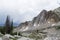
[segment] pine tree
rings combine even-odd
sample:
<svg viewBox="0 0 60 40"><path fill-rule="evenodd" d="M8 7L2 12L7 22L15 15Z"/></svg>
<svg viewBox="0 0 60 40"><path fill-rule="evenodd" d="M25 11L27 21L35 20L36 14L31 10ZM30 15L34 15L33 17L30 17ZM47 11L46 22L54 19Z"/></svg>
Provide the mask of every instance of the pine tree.
<svg viewBox="0 0 60 40"><path fill-rule="evenodd" d="M13 30L13 21L12 19L11 26L11 30Z"/></svg>
<svg viewBox="0 0 60 40"><path fill-rule="evenodd" d="M9 16L7 16L5 26L5 33L9 34L11 30L9 29L11 29L10 26L10 20Z"/></svg>
<svg viewBox="0 0 60 40"><path fill-rule="evenodd" d="M13 19L11 22L11 29L9 30L11 30L10 34L12 34L13 28Z"/></svg>

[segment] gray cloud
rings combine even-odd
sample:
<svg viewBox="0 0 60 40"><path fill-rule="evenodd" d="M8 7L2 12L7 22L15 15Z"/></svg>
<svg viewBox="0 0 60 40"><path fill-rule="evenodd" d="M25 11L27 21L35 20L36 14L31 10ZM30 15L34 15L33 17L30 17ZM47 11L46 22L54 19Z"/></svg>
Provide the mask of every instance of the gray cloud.
<svg viewBox="0 0 60 40"><path fill-rule="evenodd" d="M3 17L3 15L7 16L5 15L10 15L11 17L14 21L15 22L20 22L18 23L22 22L27 21L34 19L32 18L36 16L40 13L40 11L44 9L48 10L52 10L60 6L59 5L57 2L57 0L0 0L0 15L1 13ZM2 18L1 16L0 18Z"/></svg>

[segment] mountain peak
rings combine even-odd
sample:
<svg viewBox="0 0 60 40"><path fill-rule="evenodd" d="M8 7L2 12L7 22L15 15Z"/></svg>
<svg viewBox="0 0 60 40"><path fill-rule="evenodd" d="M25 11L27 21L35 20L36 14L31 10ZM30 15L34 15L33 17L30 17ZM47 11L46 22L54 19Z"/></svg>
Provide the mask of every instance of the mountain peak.
<svg viewBox="0 0 60 40"><path fill-rule="evenodd" d="M55 25L56 22L57 24L60 20L60 18L58 14L56 14L56 12L49 10L51 11L42 10L39 15L38 15L35 17L34 18L32 21L28 22L26 22L22 24L23 26L19 26L18 30L19 32L19 30L23 32L26 31L30 31L33 30L31 31L35 30L39 30L39 29L48 27L52 26L53 23ZM25 24L26 25L24 25L24 24ZM28 24L28 25L27 26L27 24Z"/></svg>
<svg viewBox="0 0 60 40"><path fill-rule="evenodd" d="M39 15L46 13L48 12L46 10L42 10Z"/></svg>
<svg viewBox="0 0 60 40"><path fill-rule="evenodd" d="M42 10L41 12L46 12L46 10Z"/></svg>

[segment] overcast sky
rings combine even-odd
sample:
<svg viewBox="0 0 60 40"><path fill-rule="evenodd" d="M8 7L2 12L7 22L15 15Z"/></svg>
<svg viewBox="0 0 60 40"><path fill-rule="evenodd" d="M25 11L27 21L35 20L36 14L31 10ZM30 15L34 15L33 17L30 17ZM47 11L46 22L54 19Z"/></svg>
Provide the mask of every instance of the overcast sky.
<svg viewBox="0 0 60 40"><path fill-rule="evenodd" d="M10 15L11 19L15 20L13 21L18 23L22 22L32 20L33 17L37 16L40 12L40 11L44 9L48 10L52 10L60 6L58 3L60 2L59 0L0 0L0 23L3 23L5 21L6 17L6 15Z"/></svg>

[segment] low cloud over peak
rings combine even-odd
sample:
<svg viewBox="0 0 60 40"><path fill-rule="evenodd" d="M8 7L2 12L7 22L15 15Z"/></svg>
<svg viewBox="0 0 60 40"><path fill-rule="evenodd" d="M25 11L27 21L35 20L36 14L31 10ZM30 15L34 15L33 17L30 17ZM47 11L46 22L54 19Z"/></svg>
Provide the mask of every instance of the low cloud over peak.
<svg viewBox="0 0 60 40"><path fill-rule="evenodd" d="M44 9L48 10L52 10L58 7L59 7L59 5L57 1L58 0L0 0L0 15L1 13L0 20L1 18L0 23L1 21L2 20L6 18L5 16L7 15L11 15L9 16L15 21L13 22L18 22L18 23L26 21L32 20L32 18L39 14L40 11ZM2 16L5 15L4 17Z"/></svg>

